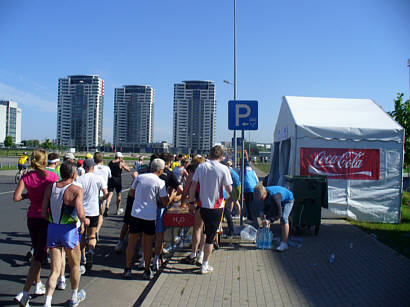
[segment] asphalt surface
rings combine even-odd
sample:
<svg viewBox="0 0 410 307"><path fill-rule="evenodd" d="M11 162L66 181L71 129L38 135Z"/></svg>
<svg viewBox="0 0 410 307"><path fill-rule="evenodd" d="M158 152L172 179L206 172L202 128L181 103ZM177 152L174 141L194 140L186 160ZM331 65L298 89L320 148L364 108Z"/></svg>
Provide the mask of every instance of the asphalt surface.
<svg viewBox="0 0 410 307"><path fill-rule="evenodd" d="M81 277L80 288L84 288L87 292L86 301L80 306L132 306L147 286L147 281L139 280L141 274L134 274L134 280L123 280L122 275L124 264L124 255L117 255L114 251L114 247L117 241L122 224L122 216L113 215L115 206L115 194L110 206L112 211L109 217L105 218L95 256L92 270ZM0 280L0 306L14 306L13 297L22 290L30 266L29 262L25 260L25 256L31 245L26 222L26 215L29 201L25 200L15 204L12 199L15 188L14 177L16 171L1 171L0 176ZM69 280L69 269L67 264L66 272L67 286L65 291L56 290L53 297L52 306L63 306L70 297L71 291ZM132 180L130 173L125 173L123 177L123 189L127 190L131 184ZM45 283L49 273L49 265L44 263L41 273L41 281ZM44 296L33 298L30 302L32 306L43 306ZM127 191L124 191L122 195L123 203L121 207L125 207Z"/></svg>

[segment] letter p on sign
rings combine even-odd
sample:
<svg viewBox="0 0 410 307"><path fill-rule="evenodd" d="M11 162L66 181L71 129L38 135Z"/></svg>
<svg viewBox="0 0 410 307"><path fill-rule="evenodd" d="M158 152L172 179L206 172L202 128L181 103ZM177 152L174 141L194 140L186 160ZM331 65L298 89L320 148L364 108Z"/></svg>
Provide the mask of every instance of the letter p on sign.
<svg viewBox="0 0 410 307"><path fill-rule="evenodd" d="M258 130L258 101L249 101L237 100L235 101L229 101L228 106L228 128L231 130Z"/></svg>

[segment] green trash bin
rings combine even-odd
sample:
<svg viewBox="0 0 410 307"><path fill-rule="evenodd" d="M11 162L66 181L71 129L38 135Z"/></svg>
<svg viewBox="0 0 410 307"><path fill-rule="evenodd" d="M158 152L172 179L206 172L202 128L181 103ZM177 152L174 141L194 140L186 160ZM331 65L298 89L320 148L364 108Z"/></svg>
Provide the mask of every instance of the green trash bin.
<svg viewBox="0 0 410 307"><path fill-rule="evenodd" d="M328 181L327 176L317 175L315 176L286 176L287 182L287 188L292 191L294 198L294 204L289 219L292 230L300 230L301 228L315 226L315 235L318 235L321 222L321 208L328 208Z"/></svg>

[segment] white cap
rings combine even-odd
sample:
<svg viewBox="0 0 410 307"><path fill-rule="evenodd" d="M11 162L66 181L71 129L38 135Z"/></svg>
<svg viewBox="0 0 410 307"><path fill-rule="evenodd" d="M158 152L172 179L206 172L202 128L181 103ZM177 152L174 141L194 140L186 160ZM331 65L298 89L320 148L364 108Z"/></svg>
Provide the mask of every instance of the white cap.
<svg viewBox="0 0 410 307"><path fill-rule="evenodd" d="M116 152L115 155L116 158L120 158L124 156L123 155L121 152Z"/></svg>

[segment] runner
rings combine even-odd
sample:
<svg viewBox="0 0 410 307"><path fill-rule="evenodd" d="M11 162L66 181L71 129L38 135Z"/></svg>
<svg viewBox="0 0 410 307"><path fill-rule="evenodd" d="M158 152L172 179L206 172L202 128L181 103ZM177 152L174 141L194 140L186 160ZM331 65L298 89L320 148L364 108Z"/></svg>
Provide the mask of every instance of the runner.
<svg viewBox="0 0 410 307"><path fill-rule="evenodd" d="M102 178L102 177L94 173L95 162L91 159L84 160L84 165L86 173L82 176L77 178L77 182L81 185L84 191L84 209L86 217L90 219L90 223L86 228L86 234L88 242L88 249L87 254L85 254L86 246L85 235L82 236L81 245L81 250L82 260L84 263L84 255L86 261L85 266L88 271L92 268L94 252L96 244L96 233L100 212L99 201L107 199L108 195L107 188L107 183ZM98 196L101 189L104 195L101 197Z"/></svg>
<svg viewBox="0 0 410 307"><path fill-rule="evenodd" d="M95 161L96 165L94 168L94 173L101 176L108 186L108 181L111 176L111 171L109 167L104 165L103 162L103 154L99 152L95 152L97 153L94 153L94 163ZM99 232L102 226L103 220L103 213L105 217L109 214L106 213L106 204L107 200L102 200L104 201L100 201L100 214L96 232L97 243L99 240ZM103 191L100 190L100 197L104 197Z"/></svg>
<svg viewBox="0 0 410 307"><path fill-rule="evenodd" d="M203 163L198 166L193 177L193 179L190 190L190 204L194 204L197 185L200 185L199 199L200 213L204 223L205 227L206 242L204 250L204 255L203 262L201 266L201 273L205 274L213 271L213 268L208 263L213 247L214 240L223 212L223 187L224 187L228 197L232 190L232 180L228 168L220 163L223 158L223 149L220 145L212 147L210 154L210 160Z"/></svg>
<svg viewBox="0 0 410 307"><path fill-rule="evenodd" d="M145 260L145 269L143 275L143 279L151 279L153 274L150 268L150 263L152 255L152 239L155 232L155 226L157 203L158 198L164 207L169 201L164 181L159 178L165 169L165 164L163 160L157 158L152 161L151 166L151 173L139 175L133 183L130 190L130 195L135 198L132 209L131 216L129 221L130 225L130 231L128 244L126 252L126 262L123 276L128 279L131 278L131 267L135 251L136 245L142 232L143 238L142 242Z"/></svg>
<svg viewBox="0 0 410 307"><path fill-rule="evenodd" d="M23 175L17 186L13 196L14 202L18 202L24 199L30 198L30 205L27 214L27 224L30 234L32 246L34 249L34 257L30 267L23 291L16 295L14 299L21 306L29 306L30 297L28 292L35 281L35 295L43 295L45 292L45 288L40 279L41 264L45 259L47 252L46 243L48 222L43 219L41 213L44 192L49 183L58 181L58 176L51 172L45 170L47 163L47 153L43 150L35 150L32 155L31 162L31 166L33 170ZM24 189L27 189L27 193L23 193Z"/></svg>
<svg viewBox="0 0 410 307"><path fill-rule="evenodd" d="M24 170L24 174L27 170L28 162L28 158L29 158L27 154L27 152L24 152L22 156L21 155L18 161L18 169L19 171Z"/></svg>
<svg viewBox="0 0 410 307"><path fill-rule="evenodd" d="M108 186L109 195L107 201L107 212L108 212L110 204L111 199L113 195L113 191L116 190L117 202L117 209L116 214L119 215L123 213L123 209L121 207L120 209L121 203L122 180L121 177L122 171L123 169L130 173L130 170L126 164L123 160L123 156L121 152L115 152L115 159L111 161L108 165L111 170L112 177L109 179Z"/></svg>
<svg viewBox="0 0 410 307"><path fill-rule="evenodd" d="M77 176L76 164L67 161L62 164L60 169L62 180L56 183L49 184L45 192L43 203L42 212L43 218L50 221L48 227L47 244L51 258L50 266L51 270L47 283L47 288L44 306L51 307L52 296L56 286L57 278L60 272L61 264L67 254L70 270L70 274L72 294L69 306L77 306L85 298L82 294L82 292L78 293L80 278L79 266L80 258L79 236L76 224L79 219L87 226L91 222L85 217L83 205L83 189L73 183Z"/></svg>

